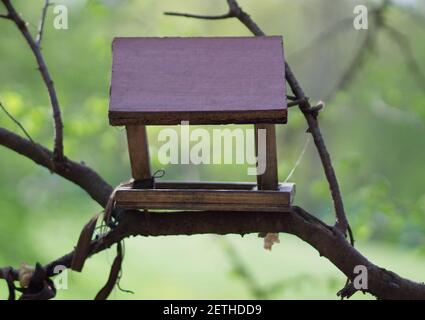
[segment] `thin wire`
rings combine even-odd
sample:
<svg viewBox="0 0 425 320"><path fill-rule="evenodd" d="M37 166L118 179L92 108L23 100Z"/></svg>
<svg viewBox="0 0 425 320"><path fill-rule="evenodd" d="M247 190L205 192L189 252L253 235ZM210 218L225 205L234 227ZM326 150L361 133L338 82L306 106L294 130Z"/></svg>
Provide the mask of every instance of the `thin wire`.
<svg viewBox="0 0 425 320"><path fill-rule="evenodd" d="M302 150L299 155L293 167L284 181L284 183L288 182L290 178L291 178L295 171L302 161L306 151L308 147L311 140L311 136L309 135L306 139Z"/></svg>

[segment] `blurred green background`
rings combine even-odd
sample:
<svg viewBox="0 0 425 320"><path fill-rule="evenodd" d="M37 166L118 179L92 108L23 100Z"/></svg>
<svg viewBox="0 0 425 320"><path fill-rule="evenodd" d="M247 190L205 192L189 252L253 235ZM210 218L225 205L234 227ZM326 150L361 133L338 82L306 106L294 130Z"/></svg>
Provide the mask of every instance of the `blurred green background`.
<svg viewBox="0 0 425 320"><path fill-rule="evenodd" d="M369 17L369 31L355 31L351 19L341 24L337 22L353 16L353 6L364 3L372 11L381 1L285 0L239 0L268 35L283 35L286 56L312 101L326 99L326 108L320 115L321 126L339 178L347 211L360 251L377 264L418 281L425 280L425 169L425 82L423 76L425 70L425 5L423 1L397 0L383 13L386 23L406 35L411 45L410 58L406 58L406 43L395 40ZM70 158L86 162L114 186L130 177L130 171L124 130L108 126L107 114L111 63L111 41L116 36L222 36L251 35L237 20L208 21L164 16L162 11L175 11L205 14L221 14L227 11L226 1L190 0L181 1L169 0L55 0L68 6L69 30L53 29L53 9L49 9L44 40L42 47L59 95L65 127L65 151ZM128 299L207 299L211 298L240 299L261 297L274 299L323 298L336 299L335 293L344 285L345 278L335 267L306 244L292 236L281 234L281 242L270 252L263 249L262 240L253 235L245 238L209 236L136 238L126 240L126 256L121 286L136 293L130 294L116 290L111 298ZM72 249L85 222L101 208L81 189L7 149L0 147L0 266L50 261ZM49 101L32 54L15 26L6 20L0 20L0 100L23 125L34 139L52 147L52 128ZM297 185L296 203L329 222L333 223L333 212L327 185L313 145L310 141L304 157L291 178ZM89 259L83 274L69 272L68 290L59 290L58 298L92 299L106 280L114 254L112 250ZM278 127L279 177L284 180L296 162L307 138L305 120L296 108L290 110L288 125ZM153 167L166 169L167 179L224 180L250 180L245 166L162 166L154 156ZM29 29L35 34L44 1L13 1L29 23ZM361 51L362 63L355 63L354 76L343 89L334 90ZM155 156L159 126L148 129L152 152ZM0 125L21 134L20 130L0 111ZM366 34L373 35L372 48L363 47ZM0 297L6 298L5 285L0 283ZM354 298L371 298L357 293ZM6 12L0 4L0 13Z"/></svg>

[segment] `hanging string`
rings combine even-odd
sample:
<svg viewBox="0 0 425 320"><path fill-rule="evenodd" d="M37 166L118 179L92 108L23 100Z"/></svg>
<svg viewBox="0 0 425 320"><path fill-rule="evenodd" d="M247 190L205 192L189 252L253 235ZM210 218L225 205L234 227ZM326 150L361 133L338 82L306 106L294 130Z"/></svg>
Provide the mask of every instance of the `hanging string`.
<svg viewBox="0 0 425 320"><path fill-rule="evenodd" d="M311 136L309 135L305 140L304 146L303 147L293 167L284 181L284 183L288 182L291 178L295 171L302 161L306 151L308 147L311 140Z"/></svg>
<svg viewBox="0 0 425 320"><path fill-rule="evenodd" d="M122 266L121 268L118 275L116 283L117 288L122 292L130 294L134 294L136 293L130 290L122 288L120 283L122 276ZM122 256L124 260L125 254L125 241L123 240L120 242L121 246Z"/></svg>
<svg viewBox="0 0 425 320"><path fill-rule="evenodd" d="M162 178L165 174L166 173L164 169L160 169L156 170L152 176L154 178Z"/></svg>
<svg viewBox="0 0 425 320"><path fill-rule="evenodd" d="M295 171L302 161L311 140L311 135L309 135L305 140L304 146L303 147L293 167L284 181L284 183L288 182L291 178ZM326 104L323 101L319 101L315 107L318 110L323 110L326 108Z"/></svg>

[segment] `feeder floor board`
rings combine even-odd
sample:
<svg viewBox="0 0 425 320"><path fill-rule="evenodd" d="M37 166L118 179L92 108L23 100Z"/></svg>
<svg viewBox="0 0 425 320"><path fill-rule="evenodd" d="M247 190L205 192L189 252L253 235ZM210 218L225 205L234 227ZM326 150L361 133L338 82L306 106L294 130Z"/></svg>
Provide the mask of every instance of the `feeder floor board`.
<svg viewBox="0 0 425 320"><path fill-rule="evenodd" d="M132 209L154 209L187 210L207 210L230 211L240 211L289 212L295 191L295 184L286 183L279 185L279 190L274 191L268 190L234 190L182 189L133 189L126 187L121 188L117 190L115 195L116 205L120 207Z"/></svg>
<svg viewBox="0 0 425 320"><path fill-rule="evenodd" d="M167 181L160 179L162 180L155 183L155 189L199 189L212 190L210 189L217 190L253 190L257 188L257 183L251 182L215 182L207 181L209 182L195 181Z"/></svg>

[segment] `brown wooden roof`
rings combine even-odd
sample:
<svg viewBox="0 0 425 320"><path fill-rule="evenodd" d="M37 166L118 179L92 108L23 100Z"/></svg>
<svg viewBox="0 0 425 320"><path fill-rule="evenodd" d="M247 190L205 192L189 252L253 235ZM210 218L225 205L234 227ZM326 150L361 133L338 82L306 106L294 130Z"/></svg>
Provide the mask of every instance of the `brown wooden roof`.
<svg viewBox="0 0 425 320"><path fill-rule="evenodd" d="M142 124L160 125L167 124L178 124L182 121L188 121L192 124L264 123L285 123L287 119L284 66L282 37L227 37L205 38L115 38L113 44L113 59L109 118L111 125Z"/></svg>

